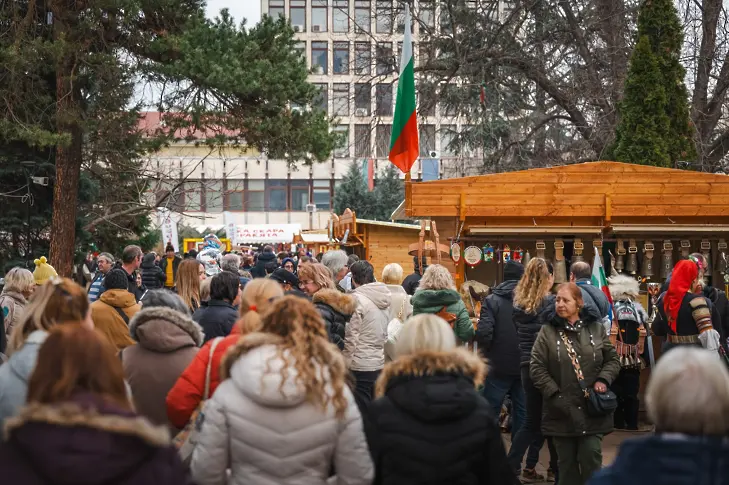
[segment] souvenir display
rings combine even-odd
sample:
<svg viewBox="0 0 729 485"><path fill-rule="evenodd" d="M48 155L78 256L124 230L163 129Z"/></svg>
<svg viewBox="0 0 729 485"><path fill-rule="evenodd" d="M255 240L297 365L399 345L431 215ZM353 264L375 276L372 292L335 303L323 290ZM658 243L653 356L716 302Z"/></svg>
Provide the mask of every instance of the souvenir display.
<svg viewBox="0 0 729 485"><path fill-rule="evenodd" d="M546 243L542 240L538 240L536 243L536 257L540 258L545 259Z"/></svg>
<svg viewBox="0 0 729 485"><path fill-rule="evenodd" d="M650 241L645 241L643 250L644 254L642 269L643 269L643 274L647 279L651 279L654 275L653 262L654 253L655 249L654 244Z"/></svg>
<svg viewBox="0 0 729 485"><path fill-rule="evenodd" d="M463 254L464 260L467 265L472 268L479 265L481 263L483 256L482 250L476 246L470 246L465 249Z"/></svg>
<svg viewBox="0 0 729 485"><path fill-rule="evenodd" d="M483 250L483 257L485 262L492 262L494 258L494 248L491 246L492 245L488 243L484 245Z"/></svg>
<svg viewBox="0 0 729 485"><path fill-rule="evenodd" d="M657 303L659 297L661 293L661 284L657 282L649 282L647 285L647 291L651 298L651 306L650 323L652 324L657 314L658 310Z"/></svg>
<svg viewBox="0 0 729 485"><path fill-rule="evenodd" d="M583 251L584 253L584 244L580 238L575 238L573 246L573 250L572 263L577 262L584 262Z"/></svg>
<svg viewBox="0 0 729 485"><path fill-rule="evenodd" d="M718 271L722 274L727 274L728 265L726 251L727 253L727 244L724 239L720 239L717 246L718 252L717 259L718 259L717 263L717 267Z"/></svg>
<svg viewBox="0 0 729 485"><path fill-rule="evenodd" d="M554 247L555 249L554 280L555 283L562 283L567 282L567 275L566 264L564 254L564 243L562 239L555 239Z"/></svg>
<svg viewBox="0 0 729 485"><path fill-rule="evenodd" d="M502 257L504 264L512 259L510 247L509 245L504 245L503 248L502 253Z"/></svg>
<svg viewBox="0 0 729 485"><path fill-rule="evenodd" d="M523 257L522 263L526 268L526 266L529 262L531 260L531 256L529 250L526 250Z"/></svg>
<svg viewBox="0 0 729 485"><path fill-rule="evenodd" d="M512 251L512 258L515 262L522 263L522 262L524 255L524 251L519 247L516 248L516 249Z"/></svg>
<svg viewBox="0 0 729 485"><path fill-rule="evenodd" d="M635 276L638 272L638 265L637 254L638 250L636 241L632 238L629 242L627 263L625 268L628 273Z"/></svg>
<svg viewBox="0 0 729 485"><path fill-rule="evenodd" d="M501 246L497 246L496 250L495 251L495 259L499 265L502 263L503 248L502 250Z"/></svg>
<svg viewBox="0 0 729 485"><path fill-rule="evenodd" d="M624 241L622 239L618 239L616 245L616 257L615 268L618 273L622 273L625 268L625 260L626 250L624 245Z"/></svg>
<svg viewBox="0 0 729 485"><path fill-rule="evenodd" d="M663 243L663 254L662 259L661 272L660 276L663 280L667 279L673 268L673 243L669 240L665 240Z"/></svg>
<svg viewBox="0 0 729 485"><path fill-rule="evenodd" d="M681 240L680 243L681 258L684 259L688 259L690 251L691 245L691 244L689 240Z"/></svg>
<svg viewBox="0 0 729 485"><path fill-rule="evenodd" d="M461 254L461 248L460 243L455 242L451 246L450 251L450 255L453 262L457 264L460 260L462 255Z"/></svg>
<svg viewBox="0 0 729 485"><path fill-rule="evenodd" d="M705 274L710 275L712 270L711 267L711 254L710 256L711 248L711 242L706 239L701 241L700 249L701 247L701 252L704 257L706 261L706 268L704 268Z"/></svg>

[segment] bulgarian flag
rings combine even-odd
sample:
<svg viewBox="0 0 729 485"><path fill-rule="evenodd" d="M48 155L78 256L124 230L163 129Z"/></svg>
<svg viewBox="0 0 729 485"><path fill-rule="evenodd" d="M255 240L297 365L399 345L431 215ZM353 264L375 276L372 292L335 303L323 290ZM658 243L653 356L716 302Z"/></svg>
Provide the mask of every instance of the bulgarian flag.
<svg viewBox="0 0 729 485"><path fill-rule="evenodd" d="M416 108L413 53L412 49L411 18L409 7L406 3L405 8L405 24L404 35L395 109L392 130L389 160L403 172L408 173L419 155L419 147Z"/></svg>
<svg viewBox="0 0 729 485"><path fill-rule="evenodd" d="M612 322L612 309L613 301L609 289L603 265L597 248L595 246L595 256L592 269L591 282L593 286L600 288L607 298L610 304L610 312L609 317Z"/></svg>

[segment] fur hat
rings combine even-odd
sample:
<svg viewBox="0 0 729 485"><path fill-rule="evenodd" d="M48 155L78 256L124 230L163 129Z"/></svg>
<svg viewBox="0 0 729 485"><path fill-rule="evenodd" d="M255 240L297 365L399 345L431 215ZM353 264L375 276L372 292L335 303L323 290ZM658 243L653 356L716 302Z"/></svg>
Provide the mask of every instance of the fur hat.
<svg viewBox="0 0 729 485"><path fill-rule="evenodd" d="M50 279L58 276L57 272L51 265L47 264L47 260L45 256L41 256L41 258L33 260L36 266L33 275L36 285L43 285Z"/></svg>

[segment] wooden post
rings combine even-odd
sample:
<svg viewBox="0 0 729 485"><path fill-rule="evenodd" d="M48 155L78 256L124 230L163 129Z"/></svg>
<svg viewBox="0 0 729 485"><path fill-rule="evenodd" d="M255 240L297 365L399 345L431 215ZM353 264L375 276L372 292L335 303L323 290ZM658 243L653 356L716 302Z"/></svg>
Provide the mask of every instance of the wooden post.
<svg viewBox="0 0 729 485"><path fill-rule="evenodd" d="M405 175L405 215L408 217L412 217L412 184L411 175L409 171Z"/></svg>

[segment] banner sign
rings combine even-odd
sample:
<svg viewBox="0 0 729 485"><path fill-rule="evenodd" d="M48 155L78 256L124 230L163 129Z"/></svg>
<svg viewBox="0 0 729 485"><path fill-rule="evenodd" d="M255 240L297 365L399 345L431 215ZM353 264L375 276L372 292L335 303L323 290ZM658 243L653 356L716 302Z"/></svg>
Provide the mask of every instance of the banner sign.
<svg viewBox="0 0 729 485"><path fill-rule="evenodd" d="M158 223L160 227L162 235L162 245L172 244L176 253L180 252L176 218L175 218L170 210L166 208L158 208L157 211Z"/></svg>

